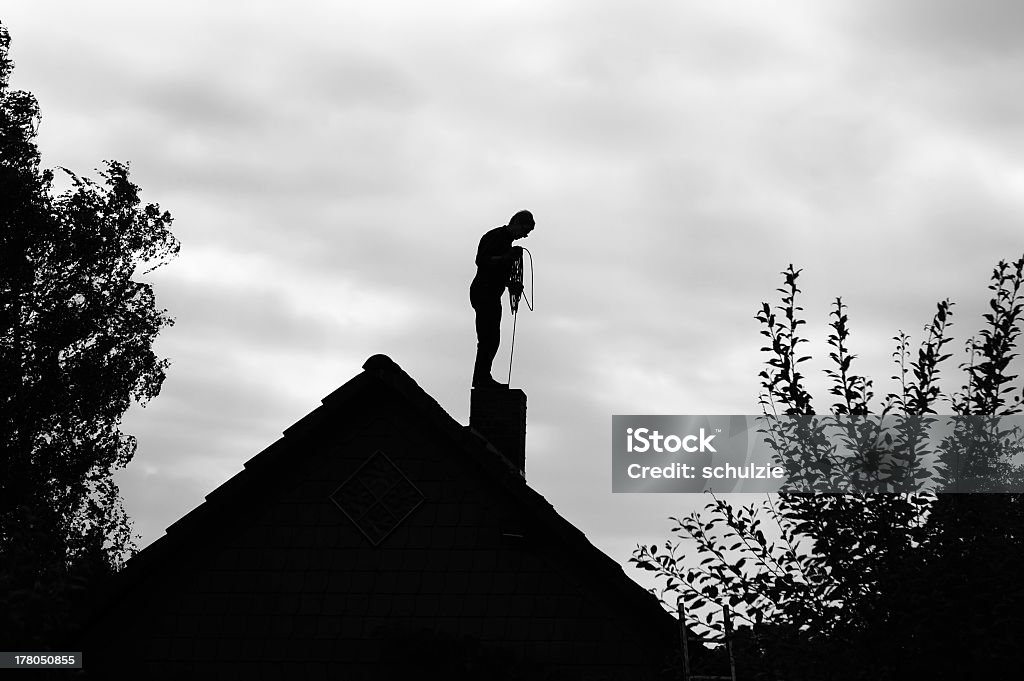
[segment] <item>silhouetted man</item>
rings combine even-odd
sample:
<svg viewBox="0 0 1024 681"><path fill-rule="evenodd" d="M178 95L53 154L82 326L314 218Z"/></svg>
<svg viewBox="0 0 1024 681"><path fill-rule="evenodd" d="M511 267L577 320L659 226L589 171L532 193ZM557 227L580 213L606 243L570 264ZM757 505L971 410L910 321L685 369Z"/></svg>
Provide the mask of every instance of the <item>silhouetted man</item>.
<svg viewBox="0 0 1024 681"><path fill-rule="evenodd" d="M505 387L491 377L491 366L500 344L501 296L508 285L512 266L516 258L521 257L521 247L511 245L513 241L528 236L535 226L533 215L529 211L523 210L513 215L508 224L493 229L485 233L480 241L476 257L477 272L470 287L470 300L476 316L475 320L478 344L472 383L474 388ZM517 294L522 292L509 289L511 294Z"/></svg>

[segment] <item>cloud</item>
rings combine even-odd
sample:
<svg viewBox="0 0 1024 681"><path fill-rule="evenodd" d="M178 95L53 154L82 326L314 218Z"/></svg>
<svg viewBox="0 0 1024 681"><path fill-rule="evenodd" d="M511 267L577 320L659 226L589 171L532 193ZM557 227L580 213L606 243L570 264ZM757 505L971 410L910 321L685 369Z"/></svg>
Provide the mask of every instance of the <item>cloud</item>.
<svg viewBox="0 0 1024 681"><path fill-rule="evenodd" d="M856 28L888 47L916 50L933 58L952 61L1016 57L1023 51L1018 37L1024 29L1024 8L1012 0L988 0L976 3L965 3L954 0L911 0L895 3L872 0L852 4L851 12Z"/></svg>

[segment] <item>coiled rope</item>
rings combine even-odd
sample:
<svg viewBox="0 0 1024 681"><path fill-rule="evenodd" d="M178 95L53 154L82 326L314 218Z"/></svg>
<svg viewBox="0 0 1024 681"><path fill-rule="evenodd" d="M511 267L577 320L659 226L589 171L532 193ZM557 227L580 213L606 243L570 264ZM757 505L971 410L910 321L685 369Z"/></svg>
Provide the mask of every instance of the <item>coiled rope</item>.
<svg viewBox="0 0 1024 681"><path fill-rule="evenodd" d="M513 315L513 330L510 353L508 381L510 385L514 352L516 324L520 298L524 299L530 311L534 311L534 304L526 294L523 286L524 272L524 264L522 255L523 251L529 256L530 268L530 291L535 301L534 279L534 267L531 252L525 248L521 248L519 255L513 262L509 280L509 298L510 308ZM512 290L514 286L518 289L518 293L514 295Z"/></svg>

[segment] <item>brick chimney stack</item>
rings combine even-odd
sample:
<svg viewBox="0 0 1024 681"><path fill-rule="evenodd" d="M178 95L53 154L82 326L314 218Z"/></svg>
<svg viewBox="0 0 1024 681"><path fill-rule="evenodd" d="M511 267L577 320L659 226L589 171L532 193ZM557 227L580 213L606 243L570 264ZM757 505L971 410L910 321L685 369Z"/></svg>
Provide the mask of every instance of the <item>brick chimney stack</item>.
<svg viewBox="0 0 1024 681"><path fill-rule="evenodd" d="M470 426L484 437L514 465L525 479L526 404L526 395L522 390L506 388L473 388L471 392Z"/></svg>

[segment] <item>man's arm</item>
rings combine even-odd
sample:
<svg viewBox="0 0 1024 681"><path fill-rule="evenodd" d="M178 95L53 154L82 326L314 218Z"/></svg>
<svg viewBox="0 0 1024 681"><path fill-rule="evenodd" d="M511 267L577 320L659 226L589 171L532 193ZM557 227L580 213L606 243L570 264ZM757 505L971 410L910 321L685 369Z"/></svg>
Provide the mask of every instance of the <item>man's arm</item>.
<svg viewBox="0 0 1024 681"><path fill-rule="evenodd" d="M477 258L477 264L480 265L481 261L487 265L494 266L503 265L509 263L518 258L522 248L518 246L512 246L507 252L501 255L480 257Z"/></svg>
<svg viewBox="0 0 1024 681"><path fill-rule="evenodd" d="M515 246L506 249L504 239L493 231L482 236L475 261L477 267L492 269L509 265L521 252L521 247Z"/></svg>

